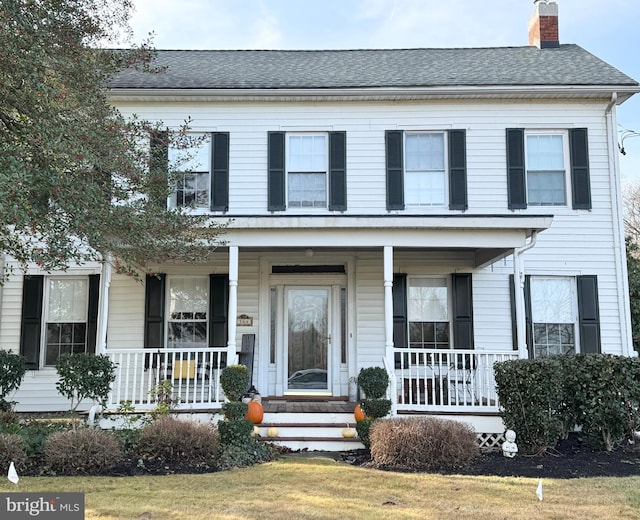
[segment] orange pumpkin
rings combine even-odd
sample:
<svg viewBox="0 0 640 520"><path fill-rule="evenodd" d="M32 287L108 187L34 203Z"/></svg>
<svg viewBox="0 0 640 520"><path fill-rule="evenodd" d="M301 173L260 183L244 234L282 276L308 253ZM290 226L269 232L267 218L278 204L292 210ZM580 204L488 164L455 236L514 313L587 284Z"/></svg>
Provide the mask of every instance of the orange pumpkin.
<svg viewBox="0 0 640 520"><path fill-rule="evenodd" d="M263 407L261 403L257 401L251 401L248 403L248 410L245 416L250 421L255 424L261 423L263 419L264 413Z"/></svg>
<svg viewBox="0 0 640 520"><path fill-rule="evenodd" d="M356 422L358 422L362 420L367 418L367 417L362 409L360 404L357 404L354 410L354 415Z"/></svg>

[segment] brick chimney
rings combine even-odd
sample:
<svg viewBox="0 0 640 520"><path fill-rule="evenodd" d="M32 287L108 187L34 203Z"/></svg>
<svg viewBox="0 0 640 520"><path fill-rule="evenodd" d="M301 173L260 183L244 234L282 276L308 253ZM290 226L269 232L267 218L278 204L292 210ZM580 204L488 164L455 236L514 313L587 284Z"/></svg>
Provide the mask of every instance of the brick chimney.
<svg viewBox="0 0 640 520"><path fill-rule="evenodd" d="M535 10L528 22L529 32L529 45L538 47L539 49L559 47L558 24L558 6L556 2L547 0L534 0Z"/></svg>

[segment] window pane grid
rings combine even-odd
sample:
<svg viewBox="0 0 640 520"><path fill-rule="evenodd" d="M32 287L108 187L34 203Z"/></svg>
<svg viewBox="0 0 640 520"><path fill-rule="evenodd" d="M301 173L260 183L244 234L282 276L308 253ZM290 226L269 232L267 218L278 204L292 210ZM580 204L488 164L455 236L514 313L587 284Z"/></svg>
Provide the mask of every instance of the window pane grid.
<svg viewBox="0 0 640 520"><path fill-rule="evenodd" d="M526 142L527 188L528 204L536 206L551 206L566 205L566 181L564 159L564 139L562 134L542 134L540 135L527 135Z"/></svg>
<svg viewBox="0 0 640 520"><path fill-rule="evenodd" d="M560 323L534 323L534 354L536 358L562 354L570 354L575 352L575 343L574 324Z"/></svg>
<svg viewBox="0 0 640 520"><path fill-rule="evenodd" d="M287 186L288 206L296 208L327 208L327 168L328 160L327 135L294 135L288 135L287 148Z"/></svg>
<svg viewBox="0 0 640 520"><path fill-rule="evenodd" d="M449 326L448 322L409 322L409 348L449 348L450 344L449 339Z"/></svg>
<svg viewBox="0 0 640 520"><path fill-rule="evenodd" d="M188 206L198 208L209 208L209 172L196 172L194 173L187 173L181 176L176 185L176 205L180 207Z"/></svg>
<svg viewBox="0 0 640 520"><path fill-rule="evenodd" d="M446 177L444 133L428 132L430 133L409 133L405 135L405 199L408 206L431 206L440 207L444 206L446 198Z"/></svg>
<svg viewBox="0 0 640 520"><path fill-rule="evenodd" d="M204 277L188 277L184 278L170 278L169 297L169 314L167 340L168 348L199 348L207 346L208 305L208 279Z"/></svg>

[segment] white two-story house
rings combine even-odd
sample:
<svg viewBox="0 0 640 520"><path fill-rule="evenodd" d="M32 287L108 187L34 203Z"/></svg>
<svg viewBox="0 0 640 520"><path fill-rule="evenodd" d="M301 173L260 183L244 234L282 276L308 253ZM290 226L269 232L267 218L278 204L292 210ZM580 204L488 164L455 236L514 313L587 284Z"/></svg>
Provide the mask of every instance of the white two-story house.
<svg viewBox="0 0 640 520"><path fill-rule="evenodd" d="M191 117L191 132L206 136L167 203L229 223L210 262L198 265L168 264L152 266L144 284L111 273L108 264L71 268L65 273L44 273L33 267L26 277L13 275L3 289L0 348L21 350L31 369L13 398L24 411L66 409L68 403L55 393L55 362L61 351L88 351L109 354L119 367L110 406L129 399L139 407L153 406L148 393L160 379L172 379L188 409L215 409L223 400L216 381L220 367L240 361L250 363L253 384L264 398L304 397L319 400L356 400L354 380L362 367L383 366L390 372L393 409L458 414L498 412L492 366L498 360L587 352L633 355L616 139L616 107L640 89L637 82L578 46L558 43L556 4L540 2L531 18L529 46L498 48L300 51L157 51L157 63L165 72L150 75L132 69L115 77L109 86L109 99L124 114L161 122L169 130ZM160 145L155 154L170 161L176 151ZM73 305L57 306L56 299L73 297Z"/></svg>

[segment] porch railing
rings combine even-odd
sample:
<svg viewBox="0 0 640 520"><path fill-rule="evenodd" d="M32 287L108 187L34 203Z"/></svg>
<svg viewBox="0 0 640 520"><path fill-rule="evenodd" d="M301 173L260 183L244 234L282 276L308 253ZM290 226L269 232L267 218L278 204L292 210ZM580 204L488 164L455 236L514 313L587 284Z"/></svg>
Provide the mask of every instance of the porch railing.
<svg viewBox="0 0 640 520"><path fill-rule="evenodd" d="M106 354L116 366L116 377L107 404L107 409L117 409L121 403L128 401L137 409L154 409L158 404L158 389L162 388L161 383L166 381L170 382L171 398L178 408L198 409L217 408L225 401L219 384L220 372L226 365L226 347L221 348L185 349L107 349Z"/></svg>
<svg viewBox="0 0 640 520"><path fill-rule="evenodd" d="M491 351L460 349L432 349L394 348L396 392L392 392L392 397L396 402L398 411L407 410L465 412L497 412L499 406L497 397L493 366L495 362L519 358L517 351Z"/></svg>

